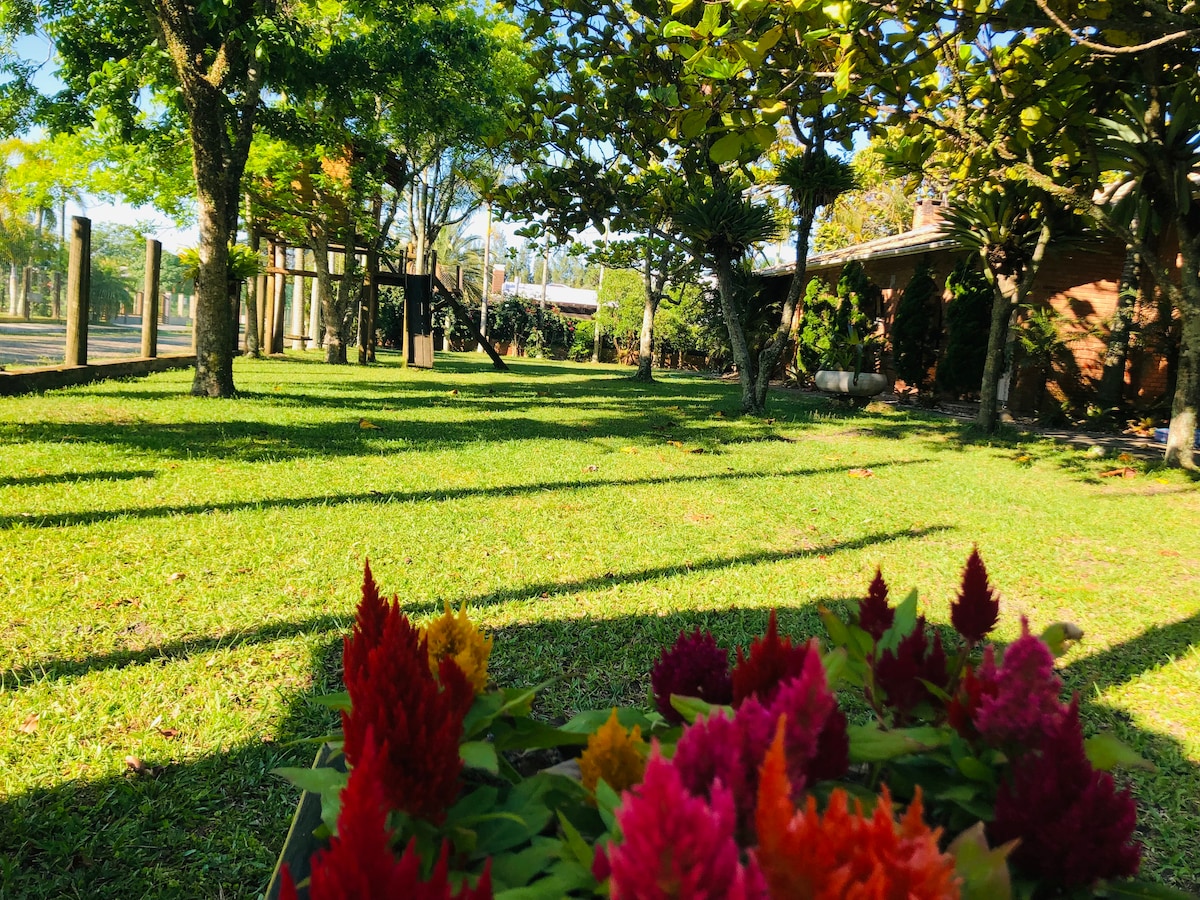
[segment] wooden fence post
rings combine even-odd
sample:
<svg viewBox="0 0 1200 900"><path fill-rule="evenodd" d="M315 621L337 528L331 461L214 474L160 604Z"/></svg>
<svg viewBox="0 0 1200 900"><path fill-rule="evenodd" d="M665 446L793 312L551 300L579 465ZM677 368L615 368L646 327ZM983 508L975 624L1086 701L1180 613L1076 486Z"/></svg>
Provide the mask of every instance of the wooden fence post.
<svg viewBox="0 0 1200 900"><path fill-rule="evenodd" d="M20 315L27 321L31 319L31 314L29 297L32 275L32 269L29 265L23 268L20 292Z"/></svg>
<svg viewBox="0 0 1200 900"><path fill-rule="evenodd" d="M146 259L142 303L141 355L145 358L153 358L157 356L158 308L160 293L161 252L162 243L149 237L146 242Z"/></svg>
<svg viewBox="0 0 1200 900"><path fill-rule="evenodd" d="M61 292L62 280L60 272L56 271L53 274L53 285L52 318L59 319L62 313L61 302Z"/></svg>
<svg viewBox="0 0 1200 900"><path fill-rule="evenodd" d="M69 254L67 293L65 364L69 366L86 366L90 289L90 266L91 220L75 215L72 219L72 229Z"/></svg>
<svg viewBox="0 0 1200 900"><path fill-rule="evenodd" d="M272 319L273 327L270 353L282 353L284 349L284 341L285 325L284 321L286 274L282 271L278 271L274 275L273 290ZM287 265L287 251L286 244L279 243L275 245L274 258L274 266L279 270L285 269Z"/></svg>

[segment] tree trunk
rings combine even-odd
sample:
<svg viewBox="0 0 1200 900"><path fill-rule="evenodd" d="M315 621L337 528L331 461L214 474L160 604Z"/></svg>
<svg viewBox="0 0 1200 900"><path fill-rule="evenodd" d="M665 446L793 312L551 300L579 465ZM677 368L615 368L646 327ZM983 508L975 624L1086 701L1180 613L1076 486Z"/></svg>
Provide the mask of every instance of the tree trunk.
<svg viewBox="0 0 1200 900"><path fill-rule="evenodd" d="M751 359L743 327L734 302L735 291L733 265L732 259L722 252L715 255L714 268L716 274L722 315L726 325L735 364L737 366L742 395L741 402L741 412L751 414L760 414L763 410L757 405Z"/></svg>
<svg viewBox="0 0 1200 900"><path fill-rule="evenodd" d="M1141 287L1138 272L1140 265L1139 253L1132 247L1128 247L1119 285L1117 304L1106 345L1102 375L1097 397L1101 410L1119 409L1123 401L1126 365L1133 320Z"/></svg>
<svg viewBox="0 0 1200 900"><path fill-rule="evenodd" d="M1165 460L1168 465L1193 470L1197 468L1195 457L1194 444L1198 420L1197 410L1200 405L1200 237L1192 234L1185 217L1180 215L1178 226L1182 263L1179 286L1173 290L1181 322L1181 334L1178 365L1170 425L1168 431Z"/></svg>
<svg viewBox="0 0 1200 900"><path fill-rule="evenodd" d="M640 332L638 364L635 380L643 382L653 382L652 366L653 328L658 301L658 293L655 288L652 270L651 249L647 247L643 268L644 288L645 293L642 322Z"/></svg>
<svg viewBox="0 0 1200 900"><path fill-rule="evenodd" d="M758 377L755 389L755 398L758 408L765 411L770 378L790 339L793 321L806 278L806 263L813 220L815 211L805 209L801 213L797 235L795 268L781 312L780 322L767 344L760 353Z"/></svg>
<svg viewBox="0 0 1200 900"><path fill-rule="evenodd" d="M221 167L220 152L204 144L220 142L220 136L204 135L200 117L193 113L191 130L195 156L194 169L197 182L200 232L195 333L197 362L191 394L201 396L229 398L236 394L233 378L228 285L229 225L226 176ZM215 126L224 131L223 116L214 111Z"/></svg>
<svg viewBox="0 0 1200 900"><path fill-rule="evenodd" d="M1005 348L1013 312L1017 307L1018 280L1016 275L1007 274L1001 275L997 274L988 280L992 283L993 300L986 359L980 393L980 408L975 422L987 433L994 433L998 424L998 383L1004 369Z"/></svg>

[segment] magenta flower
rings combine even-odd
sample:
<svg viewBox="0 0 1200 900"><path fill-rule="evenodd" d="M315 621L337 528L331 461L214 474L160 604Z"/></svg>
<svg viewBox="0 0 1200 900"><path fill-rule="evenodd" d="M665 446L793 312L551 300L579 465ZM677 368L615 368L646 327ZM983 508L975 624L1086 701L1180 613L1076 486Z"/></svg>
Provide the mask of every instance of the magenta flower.
<svg viewBox="0 0 1200 900"><path fill-rule="evenodd" d="M986 569L976 547L972 552L963 571L962 585L958 598L951 604L951 622L958 633L971 645L979 643L994 628L998 618L999 606L998 594L989 585Z"/></svg>
<svg viewBox="0 0 1200 900"><path fill-rule="evenodd" d="M671 694L698 698L715 705L729 705L733 698L733 689L729 666L729 652L718 646L710 632L701 633L698 626L690 636L682 630L673 647L664 650L652 669L651 678L652 690L657 710L672 724L681 724L684 718L670 705Z"/></svg>
<svg viewBox="0 0 1200 900"><path fill-rule="evenodd" d="M594 870L598 877L609 876L612 900L725 900L768 900L765 880L754 861L743 863L735 836L737 819L731 794L721 783L713 784L708 801L687 792L676 767L662 758L655 744L641 785L623 794L616 816L622 835L621 842L597 853Z"/></svg>
<svg viewBox="0 0 1200 900"><path fill-rule="evenodd" d="M719 783L732 793L741 835L748 835L752 827L759 769L773 738L780 717L786 715L785 742L789 778L796 794L820 780L839 777L849 768L846 720L830 691L819 654L814 647L809 650L800 675L783 682L769 705L752 696L744 701L732 721L719 713L697 721L682 733L673 760L685 787L695 796L708 797L712 784Z"/></svg>
<svg viewBox="0 0 1200 900"><path fill-rule="evenodd" d="M895 613L888 603L888 588L878 567L876 573L869 587L867 597L859 601L858 618L858 625L878 641L894 622Z"/></svg>
<svg viewBox="0 0 1200 900"><path fill-rule="evenodd" d="M1094 770L1085 756L1077 696L1057 722L1048 729L1037 753L1027 753L1014 763L1011 780L1000 787L995 808L995 818L987 830L993 846L1018 838L1019 842L1011 857L1014 867L1030 875L1067 888L1091 885L1101 879L1135 876L1140 864L1141 844L1132 839L1136 823L1136 806L1129 792L1116 790L1111 774Z"/></svg>
<svg viewBox="0 0 1200 900"><path fill-rule="evenodd" d="M807 644L792 645L791 639L779 636L776 613L773 609L770 614L767 631L763 636L754 640L746 653L739 647L736 653L737 660L732 673L734 706L740 706L747 697L755 696L764 703L769 703L784 680L800 674L808 651Z"/></svg>
<svg viewBox="0 0 1200 900"><path fill-rule="evenodd" d="M1055 729L1067 711L1059 698L1063 684L1055 673L1053 657L1044 642L1030 634L1027 621L1022 617L1022 636L1005 649L1000 667L996 669L990 656L986 656L977 676L985 687L973 716L974 725L984 740L995 746L1037 747L1044 735Z"/></svg>

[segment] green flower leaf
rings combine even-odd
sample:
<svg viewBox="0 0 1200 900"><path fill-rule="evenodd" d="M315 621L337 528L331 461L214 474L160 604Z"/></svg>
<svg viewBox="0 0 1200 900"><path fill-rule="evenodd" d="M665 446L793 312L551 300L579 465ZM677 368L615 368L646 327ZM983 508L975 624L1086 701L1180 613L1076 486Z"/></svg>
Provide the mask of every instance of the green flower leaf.
<svg viewBox="0 0 1200 900"><path fill-rule="evenodd" d="M1084 740L1085 752L1089 760L1096 769L1110 771L1116 768L1138 768L1150 771L1156 771L1156 767L1129 746L1110 733L1105 732Z"/></svg>
<svg viewBox="0 0 1200 900"><path fill-rule="evenodd" d="M498 758L494 744L484 741L471 741L460 744L459 755L464 765L470 768L481 769L493 774L498 774L499 770Z"/></svg>

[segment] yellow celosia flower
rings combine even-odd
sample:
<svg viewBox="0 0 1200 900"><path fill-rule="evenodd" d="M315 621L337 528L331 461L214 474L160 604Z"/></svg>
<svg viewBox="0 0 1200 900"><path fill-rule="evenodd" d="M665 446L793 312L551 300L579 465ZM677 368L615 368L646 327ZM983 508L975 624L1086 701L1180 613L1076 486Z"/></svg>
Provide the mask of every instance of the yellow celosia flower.
<svg viewBox="0 0 1200 900"><path fill-rule="evenodd" d="M589 737L587 747L579 759L582 785L593 793L598 782L601 778L618 793L640 783L644 774L646 743L641 738L640 727L635 725L631 732L627 732L618 721L617 711L614 707L610 717L604 725Z"/></svg>
<svg viewBox="0 0 1200 900"><path fill-rule="evenodd" d="M430 669L436 674L442 659L452 659L464 673L478 695L485 690L488 679L487 667L493 638L484 636L470 620L465 611L465 603L456 616L452 611L449 601L445 601L445 613L431 622L423 631L427 642Z"/></svg>

